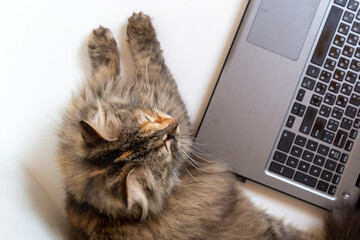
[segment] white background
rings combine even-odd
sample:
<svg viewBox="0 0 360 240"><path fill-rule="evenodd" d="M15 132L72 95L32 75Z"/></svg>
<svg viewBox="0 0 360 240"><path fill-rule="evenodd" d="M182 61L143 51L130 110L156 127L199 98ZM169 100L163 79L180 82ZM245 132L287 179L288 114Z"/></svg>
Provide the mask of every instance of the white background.
<svg viewBox="0 0 360 240"><path fill-rule="evenodd" d="M127 19L134 12L142 11L151 16L164 52L167 64L177 81L195 127L198 125L222 66L246 4L246 0L226 0L222 1L194 0L169 1L163 0L124 0L92 1L88 0L66 1L25 0L1 1L0 14L0 165L0 239L65 239L66 228L60 177L54 159L55 146L54 129L59 119L60 113L69 99L71 93L89 73L89 62L87 58L86 40L92 29L100 25L110 28L118 42L122 57L122 76L131 77L133 70L125 33ZM244 188L257 205L265 208L271 213L284 218L286 222L290 222L304 229L319 229L322 224L321 218L322 210L253 183L247 183Z"/></svg>

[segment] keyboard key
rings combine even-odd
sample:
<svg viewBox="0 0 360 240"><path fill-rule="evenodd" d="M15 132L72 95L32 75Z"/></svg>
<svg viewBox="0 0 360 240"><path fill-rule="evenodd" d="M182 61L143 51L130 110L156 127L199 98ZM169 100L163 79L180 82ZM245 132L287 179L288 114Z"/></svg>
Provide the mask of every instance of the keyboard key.
<svg viewBox="0 0 360 240"><path fill-rule="evenodd" d="M359 72L360 70L360 62L357 60L353 59L351 62L350 69L355 70L353 71Z"/></svg>
<svg viewBox="0 0 360 240"><path fill-rule="evenodd" d="M326 91L327 87L326 85L320 82L319 81L316 85L315 90L315 92L320 93L318 94L324 95Z"/></svg>
<svg viewBox="0 0 360 240"><path fill-rule="evenodd" d="M317 189L323 192L326 192L329 186L329 184L323 181L319 181L318 186L317 184Z"/></svg>
<svg viewBox="0 0 360 240"><path fill-rule="evenodd" d="M355 91L359 93L360 93L360 82L357 82L355 86L354 91Z"/></svg>
<svg viewBox="0 0 360 240"><path fill-rule="evenodd" d="M338 97L336 101L336 105L337 105L344 108L347 104L349 99L346 97L342 95L338 95Z"/></svg>
<svg viewBox="0 0 360 240"><path fill-rule="evenodd" d="M282 165L275 162L271 162L269 169L269 171L276 173L283 176L291 179L293 176L295 171L292 169L288 167Z"/></svg>
<svg viewBox="0 0 360 240"><path fill-rule="evenodd" d="M342 53L343 55L351 58L355 51L355 48L348 46L350 45L345 45L345 46Z"/></svg>
<svg viewBox="0 0 360 240"><path fill-rule="evenodd" d="M330 172L326 170L323 170L322 174L321 175L321 179L328 181L330 181L332 178L333 174Z"/></svg>
<svg viewBox="0 0 360 240"><path fill-rule="evenodd" d="M299 161L298 159L291 156L289 156L289 157L286 164L287 165L291 167L296 168Z"/></svg>
<svg viewBox="0 0 360 240"><path fill-rule="evenodd" d="M317 118L314 125L312 130L311 135L312 136L318 139L321 139L325 128L326 126L326 119L319 117L317 117Z"/></svg>
<svg viewBox="0 0 360 240"><path fill-rule="evenodd" d="M299 91L297 95L296 100L301 101L302 101L305 95L306 91L303 89L299 89Z"/></svg>
<svg viewBox="0 0 360 240"><path fill-rule="evenodd" d="M330 81L331 77L332 76L330 72L323 70L320 75L319 79L324 82L328 83Z"/></svg>
<svg viewBox="0 0 360 240"><path fill-rule="evenodd" d="M307 77L304 77L302 84L302 87L307 88L305 89L313 90L315 85L315 80L311 79Z"/></svg>
<svg viewBox="0 0 360 240"><path fill-rule="evenodd" d="M330 154L329 152L329 156L331 159L338 160L340 157L340 152L334 149L331 149Z"/></svg>
<svg viewBox="0 0 360 240"><path fill-rule="evenodd" d="M360 106L360 96L356 94L352 94L350 99L350 103L356 106Z"/></svg>
<svg viewBox="0 0 360 240"><path fill-rule="evenodd" d="M345 148L344 149L348 151L351 151L354 143L352 142L354 141L348 140L345 145Z"/></svg>
<svg viewBox="0 0 360 240"><path fill-rule="evenodd" d="M340 176L335 174L333 178L332 183L337 185L338 184L339 184L341 177Z"/></svg>
<svg viewBox="0 0 360 240"><path fill-rule="evenodd" d="M342 174L344 172L345 166L341 164L339 164L336 169L336 172L340 174Z"/></svg>
<svg viewBox="0 0 360 240"><path fill-rule="evenodd" d="M302 173L300 172L296 172L294 179L296 181L311 187L315 187L315 186L317 182L316 178L310 176Z"/></svg>
<svg viewBox="0 0 360 240"><path fill-rule="evenodd" d="M347 163L349 156L348 154L342 153L340 160L340 162L344 163L345 165Z"/></svg>
<svg viewBox="0 0 360 240"><path fill-rule="evenodd" d="M322 105L320 109L319 114L325 117L328 117L329 116L331 112L331 108L325 105Z"/></svg>
<svg viewBox="0 0 360 240"><path fill-rule="evenodd" d="M346 83L343 83L341 90L341 94L342 93L349 96L351 94L353 87L350 85Z"/></svg>
<svg viewBox="0 0 360 240"><path fill-rule="evenodd" d="M339 69L336 69L334 72L333 77L334 79L341 82L341 80L342 82L345 76L345 72Z"/></svg>
<svg viewBox="0 0 360 240"><path fill-rule="evenodd" d="M359 2L352 0L350 0L347 6L347 8L353 11L356 11L358 9L359 3Z"/></svg>
<svg viewBox="0 0 360 240"><path fill-rule="evenodd" d="M314 153L307 150L306 149L303 153L302 158L303 159L309 162L311 162L314 157Z"/></svg>
<svg viewBox="0 0 360 240"><path fill-rule="evenodd" d="M357 33L360 33L360 22L355 21L352 26L351 30ZM345 31L346 31L346 29L342 29Z"/></svg>
<svg viewBox="0 0 360 240"><path fill-rule="evenodd" d="M358 131L354 129L353 129L350 131L349 138L354 139L357 137Z"/></svg>
<svg viewBox="0 0 360 240"><path fill-rule="evenodd" d="M353 55L357 58L360 58L360 48L357 48L355 52L355 55ZM360 12L360 11L359 10L359 12Z"/></svg>
<svg viewBox="0 0 360 240"><path fill-rule="evenodd" d="M332 171L335 170L336 166L336 162L335 162L331 160L327 160L325 166L325 168Z"/></svg>
<svg viewBox="0 0 360 240"><path fill-rule="evenodd" d="M292 128L293 125L295 121L295 117L291 115L290 115L287 120L286 125L286 127L291 128Z"/></svg>
<svg viewBox="0 0 360 240"><path fill-rule="evenodd" d="M319 76L320 72L320 68L317 67L313 65L309 65L307 70L306 74L312 77L317 78ZM335 52L338 52L340 55L340 49L336 48L337 51Z"/></svg>
<svg viewBox="0 0 360 240"><path fill-rule="evenodd" d="M325 95L324 102L330 105L333 105L336 99L336 96L332 94L328 93Z"/></svg>
<svg viewBox="0 0 360 240"><path fill-rule="evenodd" d="M313 56L311 60L311 62L317 65L322 66L333 37L335 33L338 23L341 18L343 11L343 10L335 6L332 6L327 19L324 26ZM338 1L342 1L340 0L335 0Z"/></svg>
<svg viewBox="0 0 360 240"><path fill-rule="evenodd" d="M353 22L355 16L354 13L347 11L345 11L345 12L342 19L346 22L351 23L352 23L352 20Z"/></svg>
<svg viewBox="0 0 360 240"><path fill-rule="evenodd" d="M356 118L358 119L355 119L353 127L357 128L358 130L360 127L360 119Z"/></svg>
<svg viewBox="0 0 360 240"><path fill-rule="evenodd" d="M298 112L300 108L300 103L295 102L293 105L292 110L291 108L291 113L297 115Z"/></svg>
<svg viewBox="0 0 360 240"><path fill-rule="evenodd" d="M338 28L338 32L343 34L346 35L347 35L350 29L350 25L344 23L340 23L339 27ZM352 30L354 31L353 28Z"/></svg>
<svg viewBox="0 0 360 240"><path fill-rule="evenodd" d="M295 146L293 146L291 150L291 155L298 157L300 157L302 153L303 150L299 147Z"/></svg>
<svg viewBox="0 0 360 240"><path fill-rule="evenodd" d="M336 189L336 186L331 185L328 191L328 192L330 195L334 195L336 191L337 187Z"/></svg>
<svg viewBox="0 0 360 240"><path fill-rule="evenodd" d="M344 117L341 122L340 127L345 129L348 130L351 128L353 121L349 119Z"/></svg>
<svg viewBox="0 0 360 240"><path fill-rule="evenodd" d="M356 80L357 76L358 75L350 71L348 71L345 78L345 81L352 83L354 83ZM359 54L360 56L360 51Z"/></svg>
<svg viewBox="0 0 360 240"><path fill-rule="evenodd" d="M329 152L330 148L324 145L320 144L320 145L317 152L322 155L327 156L328 152Z"/></svg>
<svg viewBox="0 0 360 240"><path fill-rule="evenodd" d="M335 69L336 63L335 61L329 58L328 57L325 61L324 67L329 70L332 71Z"/></svg>
<svg viewBox="0 0 360 240"><path fill-rule="evenodd" d="M336 35L334 39L333 43L338 46L341 47L343 46L345 41L345 37L344 37L340 35Z"/></svg>
<svg viewBox="0 0 360 240"><path fill-rule="evenodd" d="M310 169L309 174L314 176L317 177L320 175L321 170L322 169L316 166L312 166Z"/></svg>
<svg viewBox="0 0 360 240"><path fill-rule="evenodd" d="M360 11L358 11L356 15L356 19L360 20Z"/></svg>
<svg viewBox="0 0 360 240"><path fill-rule="evenodd" d="M347 106L345 113L346 116L353 118L355 118L357 112L357 108L351 106Z"/></svg>
<svg viewBox="0 0 360 240"><path fill-rule="evenodd" d="M295 140L295 144L296 144L300 146L304 147L306 142L306 138L299 135L297 135Z"/></svg>
<svg viewBox="0 0 360 240"><path fill-rule="evenodd" d="M306 108L306 106L301 104L300 103L300 107L299 110L296 115L302 117L304 115Z"/></svg>
<svg viewBox="0 0 360 240"><path fill-rule="evenodd" d="M278 149L287 153L289 152L293 141L295 137L295 134L286 130L284 130L282 134L279 142L277 147Z"/></svg>
<svg viewBox="0 0 360 240"><path fill-rule="evenodd" d="M310 164L306 162L302 161L300 161L298 168L300 171L307 172L309 170L310 166Z"/></svg>
<svg viewBox="0 0 360 240"><path fill-rule="evenodd" d="M339 67L345 69L345 70L349 67L350 61L350 60L346 58L340 57L338 64Z"/></svg>
<svg viewBox="0 0 360 240"><path fill-rule="evenodd" d="M337 59L338 59L341 53L341 50L340 49L335 47L331 47L329 52L329 56L334 58ZM320 72L320 69L319 70Z"/></svg>
<svg viewBox="0 0 360 240"><path fill-rule="evenodd" d="M335 3L339 5L344 7L346 4L348 0L334 0L334 4Z"/></svg>
<svg viewBox="0 0 360 240"><path fill-rule="evenodd" d="M300 127L299 131L306 134L309 134L313 123L317 114L317 109L310 106L307 109L307 110L303 119L303 121Z"/></svg>
<svg viewBox="0 0 360 240"><path fill-rule="evenodd" d="M338 93L340 89L341 85L340 83L333 81L331 81L329 85L328 90L334 93Z"/></svg>
<svg viewBox="0 0 360 240"><path fill-rule="evenodd" d="M277 161L281 163L285 163L287 156L287 155L281 152L277 151L275 151L273 158L273 160Z"/></svg>
<svg viewBox="0 0 360 240"><path fill-rule="evenodd" d="M337 119L341 119L343 115L344 111L342 109L335 107L334 108L332 112L331 116Z"/></svg>
<svg viewBox="0 0 360 240"><path fill-rule="evenodd" d="M325 130L321 138L321 140L322 140L327 143L332 143L335 136L335 134L326 130Z"/></svg>
<svg viewBox="0 0 360 240"><path fill-rule="evenodd" d="M356 46L359 40L359 39L358 35L357 35L350 33L347 39L347 43L351 44L352 45Z"/></svg>
<svg viewBox="0 0 360 240"><path fill-rule="evenodd" d="M316 151L318 144L317 142L310 140L309 140L306 146L307 149L314 151Z"/></svg>
<svg viewBox="0 0 360 240"><path fill-rule="evenodd" d="M325 160L325 157L319 155L315 155L314 160L314 164L318 165L319 166L323 166L325 162L326 158Z"/></svg>
<svg viewBox="0 0 360 240"><path fill-rule="evenodd" d="M329 119L327 126L327 130L328 129L335 132L337 131L339 124L339 122L332 119Z"/></svg>
<svg viewBox="0 0 360 240"><path fill-rule="evenodd" d="M314 106L318 107L320 106L322 101L322 97L315 94L313 94L311 100L310 99L310 104L314 105Z"/></svg>

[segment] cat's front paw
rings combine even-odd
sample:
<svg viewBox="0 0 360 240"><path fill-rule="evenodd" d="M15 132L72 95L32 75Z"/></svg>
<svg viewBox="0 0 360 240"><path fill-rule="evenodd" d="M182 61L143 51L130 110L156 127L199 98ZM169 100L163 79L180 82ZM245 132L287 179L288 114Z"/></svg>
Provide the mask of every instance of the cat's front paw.
<svg viewBox="0 0 360 240"><path fill-rule="evenodd" d="M97 28L93 30L93 31L89 37L88 42L88 51L92 64L93 68L96 70L99 65L108 65L110 61L114 62L114 66L119 63L118 54L119 54L116 42L112 34L109 29L102 27Z"/></svg>
<svg viewBox="0 0 360 240"><path fill-rule="evenodd" d="M134 13L128 20L128 22L127 33L130 40L136 38L138 38L143 36L150 37L148 36L153 36L155 35L155 31L152 25L150 17L140 12L141 13Z"/></svg>

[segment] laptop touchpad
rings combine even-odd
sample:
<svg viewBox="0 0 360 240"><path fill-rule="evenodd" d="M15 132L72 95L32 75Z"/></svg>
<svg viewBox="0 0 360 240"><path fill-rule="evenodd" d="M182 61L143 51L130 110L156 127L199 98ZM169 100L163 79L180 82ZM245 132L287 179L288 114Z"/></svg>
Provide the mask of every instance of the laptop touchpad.
<svg viewBox="0 0 360 240"><path fill-rule="evenodd" d="M297 60L302 48L309 29L319 4L320 0L263 0L260 6L247 39L249 42L293 60Z"/></svg>

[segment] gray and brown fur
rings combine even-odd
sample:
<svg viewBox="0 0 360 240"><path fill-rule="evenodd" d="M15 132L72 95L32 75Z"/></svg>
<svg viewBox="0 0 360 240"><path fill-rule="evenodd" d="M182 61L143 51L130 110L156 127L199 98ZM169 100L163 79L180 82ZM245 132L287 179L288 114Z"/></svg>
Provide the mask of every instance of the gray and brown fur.
<svg viewBox="0 0 360 240"><path fill-rule="evenodd" d="M195 161L191 154L192 143L190 122L185 106L178 92L176 84L165 63L155 31L148 16L140 13L132 16L128 22L127 35L136 70L134 79L123 79L119 77L120 71L119 52L115 40L108 29L101 27L93 31L88 41L88 49L92 67L92 75L72 98L71 102L63 114L63 119L58 129L58 163L63 176L66 193L66 209L73 239L109 240L122 239L259 239L313 239L311 236L281 222L255 207L242 192L235 176L218 166L205 166L208 162Z"/></svg>

